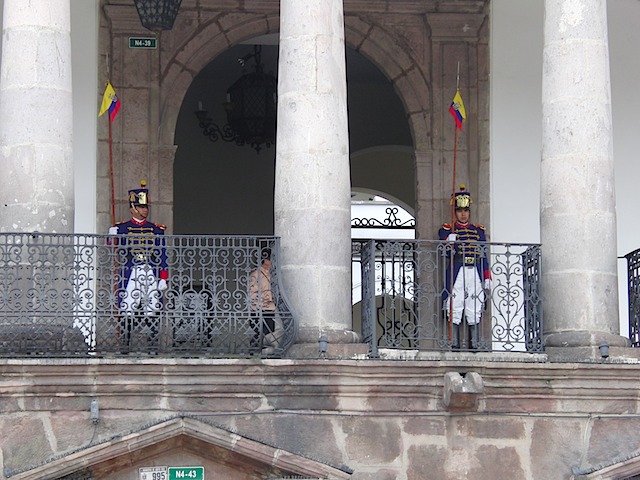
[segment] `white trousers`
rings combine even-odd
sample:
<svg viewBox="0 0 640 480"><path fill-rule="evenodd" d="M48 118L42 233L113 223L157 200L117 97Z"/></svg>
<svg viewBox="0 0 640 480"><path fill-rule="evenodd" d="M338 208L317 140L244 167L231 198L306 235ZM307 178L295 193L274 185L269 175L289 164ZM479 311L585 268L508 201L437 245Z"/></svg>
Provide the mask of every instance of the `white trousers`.
<svg viewBox="0 0 640 480"><path fill-rule="evenodd" d="M137 308L142 307L143 311L145 315L151 315L156 313L161 309L160 294L158 287L158 281L155 276L153 268L147 265L133 266L121 303L121 311L128 314L132 314Z"/></svg>
<svg viewBox="0 0 640 480"><path fill-rule="evenodd" d="M457 325L461 324L463 311L469 325L475 325L479 323L486 298L476 267L466 267L462 266L459 270L454 283L451 296L447 300L444 305L445 312L450 312L450 299L453 298L452 315L453 323Z"/></svg>

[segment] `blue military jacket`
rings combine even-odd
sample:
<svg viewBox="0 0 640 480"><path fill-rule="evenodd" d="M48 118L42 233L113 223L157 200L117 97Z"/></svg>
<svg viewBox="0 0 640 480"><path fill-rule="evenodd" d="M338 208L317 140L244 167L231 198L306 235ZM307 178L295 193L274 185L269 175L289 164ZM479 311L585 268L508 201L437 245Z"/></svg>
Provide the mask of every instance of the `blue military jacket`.
<svg viewBox="0 0 640 480"><path fill-rule="evenodd" d="M457 237L453 247L453 277L451 277L451 268L446 268L446 280L443 298L448 297L448 290L452 285L452 278L455 280L459 271L462 266L475 266L477 270L480 279L490 279L491 275L487 252L488 247L482 244L478 245L478 242L486 242L485 228L481 225L468 223L464 224L456 222L453 232L450 224L443 224L439 230L438 235L440 240L446 240L449 234L455 233ZM451 254L451 250L448 251L449 259ZM447 261L447 267L451 264Z"/></svg>
<svg viewBox="0 0 640 480"><path fill-rule="evenodd" d="M116 225L118 235L126 235L126 237L118 239L118 263L123 267L120 281L126 285L133 266L148 265L154 269L156 277L167 279L167 257L164 236L165 227L148 221L138 223L131 219Z"/></svg>

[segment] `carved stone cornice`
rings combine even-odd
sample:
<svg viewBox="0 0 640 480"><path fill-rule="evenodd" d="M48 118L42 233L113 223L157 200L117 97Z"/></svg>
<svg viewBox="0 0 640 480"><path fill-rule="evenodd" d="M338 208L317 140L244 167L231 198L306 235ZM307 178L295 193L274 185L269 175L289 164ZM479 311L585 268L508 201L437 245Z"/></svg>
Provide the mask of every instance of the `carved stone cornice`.
<svg viewBox="0 0 640 480"><path fill-rule="evenodd" d="M176 359L170 358L148 359L0 359L0 398L3 413L65 410L69 408L68 395L85 400L96 396L112 399L102 405L126 404L132 410L162 409L169 398L177 410L194 414L204 411L244 411L249 414L267 403L276 402L282 410L325 410L331 405L354 414L370 415L377 411L400 415L409 411L420 413L446 413L443 396L444 377L448 372L477 373L483 377L484 390L478 397L478 413L491 415L524 412L555 416L571 411L573 415L609 414L640 411L637 384L640 368L639 363L546 363L544 355L516 354L440 354L441 360L320 360ZM80 401L79 405L84 409L88 401ZM301 405L300 397L309 399Z"/></svg>

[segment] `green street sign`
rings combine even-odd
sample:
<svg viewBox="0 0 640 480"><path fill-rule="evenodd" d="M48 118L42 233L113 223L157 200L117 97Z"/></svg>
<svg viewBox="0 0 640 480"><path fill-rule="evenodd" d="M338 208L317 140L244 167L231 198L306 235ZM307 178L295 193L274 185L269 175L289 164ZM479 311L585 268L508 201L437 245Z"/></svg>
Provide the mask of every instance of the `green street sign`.
<svg viewBox="0 0 640 480"><path fill-rule="evenodd" d="M157 37L129 37L129 48L148 49L157 49Z"/></svg>
<svg viewBox="0 0 640 480"><path fill-rule="evenodd" d="M168 480L204 480L204 467L199 466L197 467L168 467Z"/></svg>

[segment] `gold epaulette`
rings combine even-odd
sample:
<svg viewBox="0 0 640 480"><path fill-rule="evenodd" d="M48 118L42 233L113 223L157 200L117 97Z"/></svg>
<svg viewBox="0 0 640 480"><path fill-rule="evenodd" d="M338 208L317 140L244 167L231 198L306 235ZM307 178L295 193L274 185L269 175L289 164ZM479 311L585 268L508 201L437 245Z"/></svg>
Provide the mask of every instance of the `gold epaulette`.
<svg viewBox="0 0 640 480"><path fill-rule="evenodd" d="M485 225L478 224L474 224L474 226L484 231L485 230L486 230L484 226Z"/></svg>
<svg viewBox="0 0 640 480"><path fill-rule="evenodd" d="M166 225L160 224L156 224L157 227L163 230L166 230L167 226L166 228Z"/></svg>
<svg viewBox="0 0 640 480"><path fill-rule="evenodd" d="M450 224L445 223L445 224L442 225L442 228L446 230L451 230L451 228L452 228Z"/></svg>

